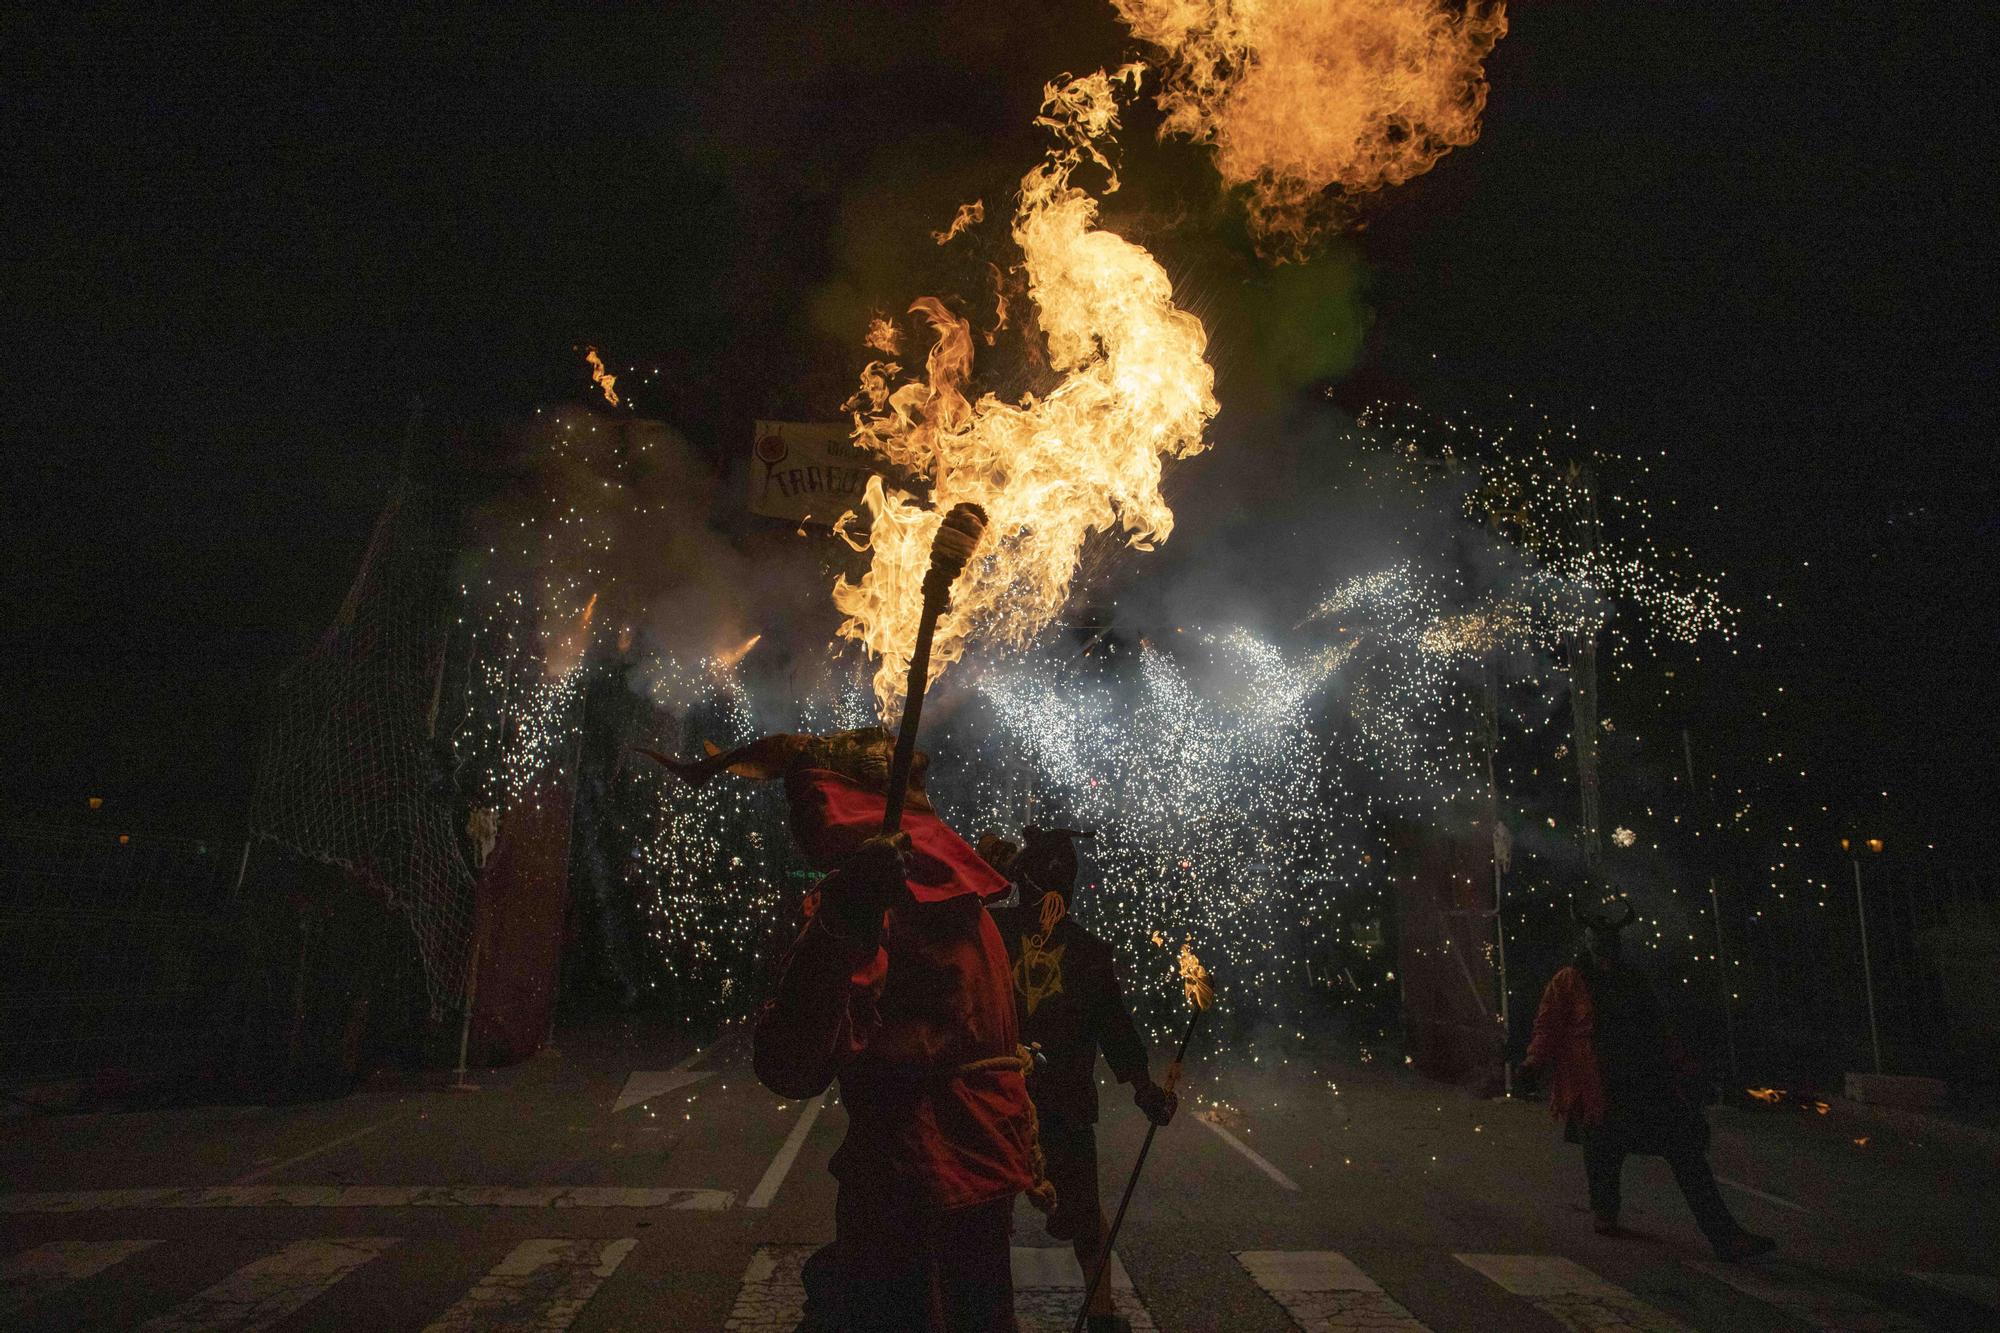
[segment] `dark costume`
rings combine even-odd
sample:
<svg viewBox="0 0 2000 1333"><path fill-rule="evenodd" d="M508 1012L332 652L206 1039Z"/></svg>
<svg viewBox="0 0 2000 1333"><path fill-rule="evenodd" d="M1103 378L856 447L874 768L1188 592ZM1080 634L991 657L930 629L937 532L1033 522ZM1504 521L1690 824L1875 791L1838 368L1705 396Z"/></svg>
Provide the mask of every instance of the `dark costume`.
<svg viewBox="0 0 2000 1333"><path fill-rule="evenodd" d="M818 1096L838 1077L850 1128L830 1167L839 1184L835 1242L807 1264L809 1326L837 1330L1013 1330L1009 1239L1014 1196L1037 1183L1033 1129L1005 948L980 898L1003 890L1006 882L935 816L914 780L903 822L909 848L898 856L880 839L887 736L877 732L833 738L780 737L709 762L754 776L784 775L794 836L815 865L835 868L808 898L809 920L786 959L776 990L756 1018L752 1058L760 1082L787 1099Z"/></svg>
<svg viewBox="0 0 2000 1333"><path fill-rule="evenodd" d="M1623 1162L1629 1154L1661 1156L1668 1163L1701 1231L1721 1256L1734 1258L1771 1247L1742 1229L1727 1209L1706 1157L1710 1131L1696 1091L1702 1084L1698 1067L1670 1033L1652 988L1637 970L1617 960L1616 930L1632 918L1618 924L1589 923L1598 936L1593 949L1556 973L1544 990L1523 1068L1533 1076L1548 1070L1552 1114L1565 1120L1565 1139L1583 1145L1591 1208L1602 1234L1617 1234Z"/></svg>
<svg viewBox="0 0 2000 1333"><path fill-rule="evenodd" d="M1160 1124L1171 1118L1174 1098L1152 1083L1145 1048L1125 1003L1111 946L1076 922L1066 910L1077 866L1070 831L1028 829L1022 850L1005 865L1021 888L1021 905L993 911L1010 958L1023 1042L1037 1048L1041 1058L1029 1084L1040 1124L1040 1145L1057 1201L1046 1228L1050 1237L1073 1242L1086 1275L1093 1270L1104 1228L1099 1191L1095 1127L1099 1111L1095 1064L1100 1050L1119 1082L1133 1085L1135 1100ZM1101 1317L1109 1314L1110 1289L1106 1283L1096 1309Z"/></svg>

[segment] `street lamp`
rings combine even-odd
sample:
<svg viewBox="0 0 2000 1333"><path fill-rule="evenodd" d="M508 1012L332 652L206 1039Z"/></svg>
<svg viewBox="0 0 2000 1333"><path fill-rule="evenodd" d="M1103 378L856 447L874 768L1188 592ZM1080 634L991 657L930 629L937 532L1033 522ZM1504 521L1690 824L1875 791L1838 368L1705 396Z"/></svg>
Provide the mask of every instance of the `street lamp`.
<svg viewBox="0 0 2000 1333"><path fill-rule="evenodd" d="M1849 856L1854 880L1862 957L1864 968L1864 979L1874 1070L1878 1074L1884 1073L1872 980L1872 973L1860 863L1863 850L1872 855L1881 855L1885 843L1880 837L1860 838L1842 837L1840 847Z"/></svg>

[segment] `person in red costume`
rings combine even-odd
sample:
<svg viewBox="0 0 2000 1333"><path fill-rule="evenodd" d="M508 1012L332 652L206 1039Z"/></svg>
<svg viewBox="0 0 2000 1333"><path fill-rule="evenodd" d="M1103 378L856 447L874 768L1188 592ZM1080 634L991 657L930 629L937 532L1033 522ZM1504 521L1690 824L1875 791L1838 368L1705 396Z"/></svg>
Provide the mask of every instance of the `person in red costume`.
<svg viewBox="0 0 2000 1333"><path fill-rule="evenodd" d="M1174 1117L1179 1099L1151 1079L1146 1050L1123 996L1111 944L1081 925L1068 911L1080 867L1074 839L1094 836L1077 830L1029 827L1019 846L990 835L981 839L979 852L1020 886L1020 905L994 913L1013 962L1014 983L1023 1036L1046 1059L1029 1080L1048 1175L1058 1195L1045 1229L1052 1238L1069 1241L1084 1274L1095 1273L1108 1227L1101 1205L1098 1180L1096 1063L1100 1051L1119 1082L1131 1085L1134 1104L1155 1124L1164 1126ZM1119 1333L1130 1326L1114 1312L1112 1284L1105 1280L1092 1293L1085 1327L1092 1333Z"/></svg>
<svg viewBox="0 0 2000 1333"><path fill-rule="evenodd" d="M1620 933L1635 917L1627 902L1620 918L1576 912L1585 939L1582 954L1552 977L1541 1000L1529 1049L1520 1071L1527 1088L1549 1075L1552 1114L1566 1120L1565 1138L1583 1145L1591 1206L1599 1235L1619 1236L1620 1184L1625 1157L1633 1153L1665 1157L1699 1226L1721 1260L1734 1261L1771 1251L1775 1242L1742 1229L1726 1207L1706 1157L1710 1130L1694 1090L1701 1082L1698 1068L1669 1031L1656 997L1643 976L1623 956Z"/></svg>
<svg viewBox="0 0 2000 1333"><path fill-rule="evenodd" d="M838 1333L1013 1330L1010 1219L1016 1195L1038 1188L1041 1173L1006 949L981 900L1005 891L1006 881L939 819L922 791L923 755L913 770L900 834L880 835L892 742L880 728L822 736L773 736L691 766L654 756L694 782L721 772L784 780L793 834L805 855L826 874L807 898L808 918L755 1022L752 1060L759 1081L788 1100L818 1096L837 1078L850 1128L829 1166L838 1183L834 1241L806 1263L807 1328Z"/></svg>

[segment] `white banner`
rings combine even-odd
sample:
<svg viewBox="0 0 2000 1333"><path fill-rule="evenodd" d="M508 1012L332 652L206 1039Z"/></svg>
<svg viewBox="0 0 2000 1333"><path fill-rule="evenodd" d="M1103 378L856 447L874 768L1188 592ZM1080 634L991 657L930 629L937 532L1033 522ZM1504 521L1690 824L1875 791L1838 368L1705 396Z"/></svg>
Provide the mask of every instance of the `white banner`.
<svg viewBox="0 0 2000 1333"><path fill-rule="evenodd" d="M868 481L877 472L874 461L849 441L850 424L755 421L749 503L753 513L795 522L832 526L846 511L858 509Z"/></svg>

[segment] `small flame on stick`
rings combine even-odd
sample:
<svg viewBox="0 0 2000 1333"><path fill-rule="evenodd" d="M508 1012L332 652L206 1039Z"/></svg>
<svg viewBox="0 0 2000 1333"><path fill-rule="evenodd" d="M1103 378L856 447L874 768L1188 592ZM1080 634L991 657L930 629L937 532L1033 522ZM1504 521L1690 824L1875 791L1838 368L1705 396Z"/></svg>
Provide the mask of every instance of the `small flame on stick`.
<svg viewBox="0 0 2000 1333"><path fill-rule="evenodd" d="M1209 975L1188 943L1184 942L1179 952L1178 967L1188 1001L1197 1009L1205 1010L1211 1007L1213 1002L1213 990Z"/></svg>
<svg viewBox="0 0 2000 1333"><path fill-rule="evenodd" d="M591 367L593 383L600 387L608 404L614 406L619 405L620 399L615 390L616 376L608 372L597 348L589 345L585 352L586 360Z"/></svg>

